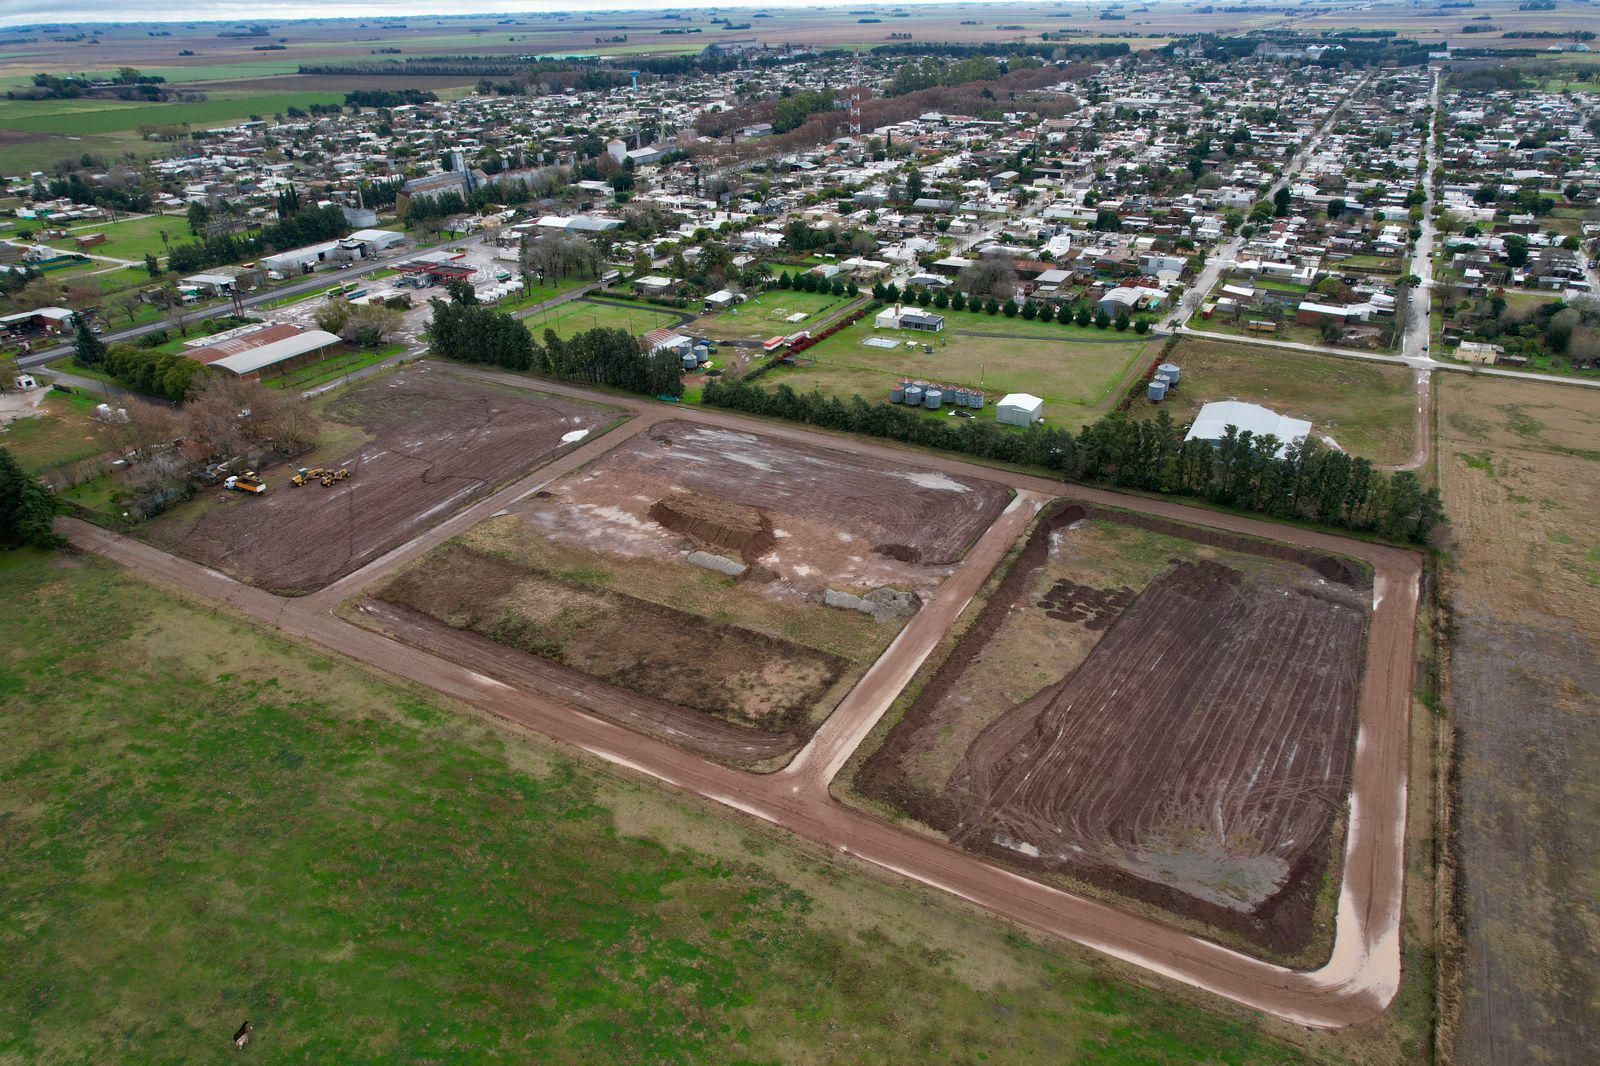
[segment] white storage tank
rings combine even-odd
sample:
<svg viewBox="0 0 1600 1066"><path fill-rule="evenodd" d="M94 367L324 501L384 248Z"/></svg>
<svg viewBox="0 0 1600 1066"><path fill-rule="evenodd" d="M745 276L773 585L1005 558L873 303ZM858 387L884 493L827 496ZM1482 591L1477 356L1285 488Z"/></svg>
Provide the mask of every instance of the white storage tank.
<svg viewBox="0 0 1600 1066"><path fill-rule="evenodd" d="M1168 380L1169 388L1174 388L1178 386L1180 381L1180 368L1177 364L1168 362L1158 366L1157 371L1158 375L1164 375Z"/></svg>

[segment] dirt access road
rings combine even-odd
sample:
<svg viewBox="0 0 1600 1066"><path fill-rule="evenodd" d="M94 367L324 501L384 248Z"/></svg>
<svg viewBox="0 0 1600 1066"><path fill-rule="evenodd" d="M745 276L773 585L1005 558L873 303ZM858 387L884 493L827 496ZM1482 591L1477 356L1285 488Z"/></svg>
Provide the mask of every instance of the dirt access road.
<svg viewBox="0 0 1600 1066"><path fill-rule="evenodd" d="M395 676L405 678L611 762L772 824L891 873L920 882L1003 917L1305 1026L1336 1028L1370 1021L1384 1011L1398 991L1410 710L1420 559L1409 551L1027 476L889 446L851 440L852 449L915 465L1010 484L1019 495L787 768L765 777L733 770L584 713L542 692L524 691L343 621L331 612L337 604L446 540L661 419L673 417L836 448L843 438L714 412L603 398L634 413L633 421L460 513L316 594L296 600L277 597L138 541L69 519L60 523L75 545L122 563L147 579L229 608ZM1264 962L1145 918L1044 885L842 806L829 796L829 783L1007 552L1046 497L1064 496L1361 558L1375 569L1374 607L1359 705L1348 836L1333 950L1329 962L1314 971L1296 971ZM481 370L495 379L593 400L591 393Z"/></svg>

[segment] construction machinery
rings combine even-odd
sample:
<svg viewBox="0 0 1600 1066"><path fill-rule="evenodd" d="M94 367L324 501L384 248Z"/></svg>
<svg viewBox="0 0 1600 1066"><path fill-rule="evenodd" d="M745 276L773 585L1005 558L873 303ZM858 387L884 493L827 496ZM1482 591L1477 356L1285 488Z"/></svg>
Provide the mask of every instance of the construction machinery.
<svg viewBox="0 0 1600 1066"><path fill-rule="evenodd" d="M254 494L260 494L266 492L266 483L253 471L246 471L240 474L227 477L223 483L225 488L229 490Z"/></svg>
<svg viewBox="0 0 1600 1066"><path fill-rule="evenodd" d="M347 480L352 472L347 468L325 468L319 467L311 468L301 467L291 479L291 486L298 487L319 481L324 487L330 487L337 482Z"/></svg>

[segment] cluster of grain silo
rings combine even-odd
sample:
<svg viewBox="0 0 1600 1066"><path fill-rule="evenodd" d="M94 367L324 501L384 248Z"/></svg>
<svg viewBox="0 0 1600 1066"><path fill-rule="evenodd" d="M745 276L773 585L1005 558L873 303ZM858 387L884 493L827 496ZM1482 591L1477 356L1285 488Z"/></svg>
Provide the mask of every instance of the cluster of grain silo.
<svg viewBox="0 0 1600 1066"><path fill-rule="evenodd" d="M1147 399L1152 403L1161 403L1170 391L1178 386L1180 378L1180 369L1178 365L1169 362L1160 364L1147 387Z"/></svg>
<svg viewBox="0 0 1600 1066"><path fill-rule="evenodd" d="M956 408L979 409L984 408L985 398L981 391L958 386L949 386L917 380L903 379L890 387L890 403L936 410L946 407Z"/></svg>

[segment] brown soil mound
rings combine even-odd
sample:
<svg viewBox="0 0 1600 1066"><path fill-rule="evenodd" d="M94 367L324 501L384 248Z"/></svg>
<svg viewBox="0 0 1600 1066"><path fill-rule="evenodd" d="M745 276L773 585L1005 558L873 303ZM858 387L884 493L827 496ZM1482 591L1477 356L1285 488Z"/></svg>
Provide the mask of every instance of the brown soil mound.
<svg viewBox="0 0 1600 1066"><path fill-rule="evenodd" d="M688 490L679 490L656 502L649 510L649 516L667 529L704 543L741 554L746 562L752 562L771 550L775 543L772 521L767 514L755 508L729 501L716 499Z"/></svg>

